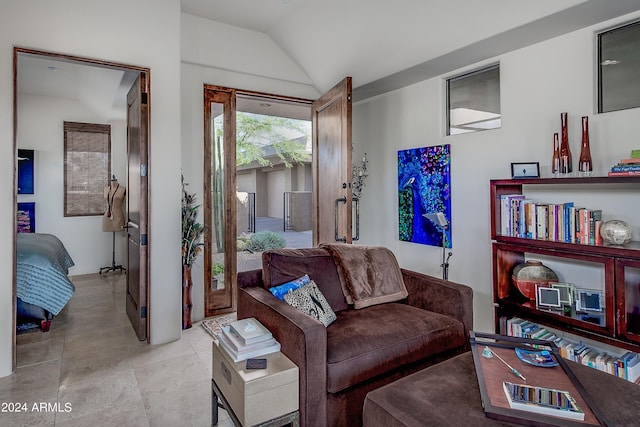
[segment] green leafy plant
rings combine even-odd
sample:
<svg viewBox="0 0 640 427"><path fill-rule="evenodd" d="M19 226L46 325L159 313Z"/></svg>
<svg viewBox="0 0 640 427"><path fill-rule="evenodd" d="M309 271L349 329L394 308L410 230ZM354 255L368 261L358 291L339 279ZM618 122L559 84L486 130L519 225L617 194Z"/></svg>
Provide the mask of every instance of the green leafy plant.
<svg viewBox="0 0 640 427"><path fill-rule="evenodd" d="M259 252L266 250L272 249L285 248L286 242L284 238L276 233L271 231L262 231L256 233L252 235L248 246L248 249L252 251Z"/></svg>
<svg viewBox="0 0 640 427"><path fill-rule="evenodd" d="M203 225L197 222L198 210L201 206L196 204L196 195L187 193L184 177L182 177L182 259L183 265L187 265L191 266L201 251L203 245L202 238L205 228Z"/></svg>
<svg viewBox="0 0 640 427"><path fill-rule="evenodd" d="M220 263L214 263L212 266L212 275L215 276L224 273L224 265Z"/></svg>

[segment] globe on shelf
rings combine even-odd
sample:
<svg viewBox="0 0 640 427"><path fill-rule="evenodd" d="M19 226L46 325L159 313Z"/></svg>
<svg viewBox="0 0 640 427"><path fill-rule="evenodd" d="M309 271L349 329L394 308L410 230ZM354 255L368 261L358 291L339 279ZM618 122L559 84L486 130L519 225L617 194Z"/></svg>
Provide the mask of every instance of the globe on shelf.
<svg viewBox="0 0 640 427"><path fill-rule="evenodd" d="M611 220L603 223L600 230L600 233L604 241L609 244L622 245L632 240L632 229L627 223L621 220Z"/></svg>

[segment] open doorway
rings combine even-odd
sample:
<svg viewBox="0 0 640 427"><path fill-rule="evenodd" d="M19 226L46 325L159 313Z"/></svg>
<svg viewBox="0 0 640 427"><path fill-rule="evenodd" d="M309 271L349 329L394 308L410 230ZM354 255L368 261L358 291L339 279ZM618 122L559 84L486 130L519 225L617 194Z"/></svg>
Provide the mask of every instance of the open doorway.
<svg viewBox="0 0 640 427"><path fill-rule="evenodd" d="M72 192L76 195L86 190L73 187L64 173L67 151L63 131L65 122L100 124L110 127L111 146L109 152L101 155L109 156L108 175L100 185L106 187L114 176L124 187L131 191L128 153L129 133L127 121L129 107L126 95L140 76L146 76L144 104L148 102L148 85L149 69L140 67L29 49L14 48L14 118L14 149L33 151L33 191L28 194L16 194L13 209L17 209L19 203L28 203L35 207L35 233L55 235L62 243L76 264L68 271L71 276L97 275L104 266L127 263L128 232L106 233L102 226L104 214L107 210L106 202L103 210L94 215L67 216L63 207L66 193ZM13 292L15 303L14 318L17 325L18 285L20 270L15 268ZM100 157L89 150L76 150L77 159ZM147 199L148 195L139 193L136 197ZM77 166L66 163L67 169ZM130 196L136 192L128 191ZM144 120L148 124L146 114Z"/></svg>
<svg viewBox="0 0 640 427"><path fill-rule="evenodd" d="M270 98L257 94L241 93L237 95L236 116L236 173L238 234L238 272L261 267L260 254L263 250L281 247L294 248L312 247L312 175L311 164L312 158L310 104L282 98Z"/></svg>
<svg viewBox="0 0 640 427"><path fill-rule="evenodd" d="M281 247L311 247L312 240L311 106L311 101L242 91L205 84L204 211L205 233L204 248L205 318L235 310L235 277L237 272L260 268L262 252L267 249Z"/></svg>

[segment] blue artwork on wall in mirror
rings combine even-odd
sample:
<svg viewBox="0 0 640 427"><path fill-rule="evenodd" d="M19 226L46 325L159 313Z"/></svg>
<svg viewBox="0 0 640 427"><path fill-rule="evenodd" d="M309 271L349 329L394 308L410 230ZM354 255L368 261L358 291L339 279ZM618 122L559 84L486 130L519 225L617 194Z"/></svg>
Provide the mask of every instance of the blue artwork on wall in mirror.
<svg viewBox="0 0 640 427"><path fill-rule="evenodd" d="M18 149L18 194L34 194L34 150Z"/></svg>
<svg viewBox="0 0 640 427"><path fill-rule="evenodd" d="M451 194L450 171L450 144L436 146L424 147L398 151L398 197L399 219L399 240L404 241L442 247L443 230L423 215L440 212L446 217L449 224L445 233L445 248L451 248Z"/></svg>

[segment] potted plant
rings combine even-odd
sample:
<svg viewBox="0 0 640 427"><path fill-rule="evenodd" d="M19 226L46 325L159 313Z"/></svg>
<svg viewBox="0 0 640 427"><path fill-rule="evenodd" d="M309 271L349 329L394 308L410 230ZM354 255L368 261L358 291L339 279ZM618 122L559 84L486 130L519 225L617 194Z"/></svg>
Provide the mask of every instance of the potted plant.
<svg viewBox="0 0 640 427"><path fill-rule="evenodd" d="M212 285L213 289L218 289L218 282L223 281L224 269L224 265L221 263L217 262L212 265Z"/></svg>
<svg viewBox="0 0 640 427"><path fill-rule="evenodd" d="M202 249L202 238L205 228L203 225L197 222L198 212L200 205L196 205L196 195L187 193L184 177L182 177L182 262L183 266L182 279L183 294L182 292L183 329L187 329L192 327L191 316L191 293L192 283L191 272L192 266Z"/></svg>

